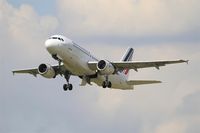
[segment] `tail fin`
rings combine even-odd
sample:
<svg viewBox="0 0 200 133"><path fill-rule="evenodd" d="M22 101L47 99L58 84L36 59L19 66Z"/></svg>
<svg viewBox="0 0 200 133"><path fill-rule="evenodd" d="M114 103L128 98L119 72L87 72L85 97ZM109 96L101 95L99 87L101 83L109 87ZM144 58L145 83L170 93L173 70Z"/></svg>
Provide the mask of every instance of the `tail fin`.
<svg viewBox="0 0 200 133"><path fill-rule="evenodd" d="M132 48L128 48L125 53L121 59L121 61L127 62L128 61L132 61L133 53L134 53L134 49ZM127 77L128 78L129 69L125 69L120 72L124 73Z"/></svg>

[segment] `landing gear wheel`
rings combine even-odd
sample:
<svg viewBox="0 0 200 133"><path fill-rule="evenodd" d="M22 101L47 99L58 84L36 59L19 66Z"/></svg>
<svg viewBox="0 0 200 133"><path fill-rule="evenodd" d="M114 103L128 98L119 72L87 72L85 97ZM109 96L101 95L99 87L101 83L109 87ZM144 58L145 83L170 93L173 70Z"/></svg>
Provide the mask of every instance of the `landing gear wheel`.
<svg viewBox="0 0 200 133"><path fill-rule="evenodd" d="M104 88L108 87L106 86L106 82L104 81L103 81L102 86Z"/></svg>
<svg viewBox="0 0 200 133"><path fill-rule="evenodd" d="M112 87L112 84L109 80L108 85L107 87L110 88Z"/></svg>
<svg viewBox="0 0 200 133"><path fill-rule="evenodd" d="M63 86L63 90L66 91L68 90L68 88L67 84L64 84Z"/></svg>
<svg viewBox="0 0 200 133"><path fill-rule="evenodd" d="M69 84L68 89L71 91L73 88L72 84Z"/></svg>
<svg viewBox="0 0 200 133"><path fill-rule="evenodd" d="M110 88L112 87L112 84L109 80L108 82L104 81L103 80L102 87L105 88L107 87Z"/></svg>

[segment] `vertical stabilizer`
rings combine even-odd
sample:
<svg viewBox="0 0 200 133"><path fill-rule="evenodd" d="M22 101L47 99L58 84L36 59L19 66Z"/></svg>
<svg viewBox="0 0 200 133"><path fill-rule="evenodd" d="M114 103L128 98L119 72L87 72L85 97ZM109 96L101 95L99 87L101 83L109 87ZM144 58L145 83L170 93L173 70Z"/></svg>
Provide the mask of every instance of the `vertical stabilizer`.
<svg viewBox="0 0 200 133"><path fill-rule="evenodd" d="M134 53L134 49L132 48L128 48L125 53L121 59L121 61L127 62L128 61L132 61L133 53ZM124 73L127 77L128 79L129 69L125 69L120 72Z"/></svg>

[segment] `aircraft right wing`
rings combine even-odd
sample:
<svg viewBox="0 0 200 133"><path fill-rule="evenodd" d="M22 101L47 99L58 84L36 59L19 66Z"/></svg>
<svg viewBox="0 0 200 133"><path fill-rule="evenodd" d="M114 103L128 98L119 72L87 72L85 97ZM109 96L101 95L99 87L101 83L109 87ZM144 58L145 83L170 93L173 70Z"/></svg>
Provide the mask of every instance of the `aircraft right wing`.
<svg viewBox="0 0 200 133"><path fill-rule="evenodd" d="M123 69L126 68L131 69L135 69L133 70L137 71L137 69L143 68L154 67L158 69L160 68L158 67L164 66L168 64L172 64L181 63L187 62L189 61L181 60L177 60L173 61L161 61L145 62L137 62L133 61L125 62L114 62L112 63L115 67L121 69L119 68Z"/></svg>

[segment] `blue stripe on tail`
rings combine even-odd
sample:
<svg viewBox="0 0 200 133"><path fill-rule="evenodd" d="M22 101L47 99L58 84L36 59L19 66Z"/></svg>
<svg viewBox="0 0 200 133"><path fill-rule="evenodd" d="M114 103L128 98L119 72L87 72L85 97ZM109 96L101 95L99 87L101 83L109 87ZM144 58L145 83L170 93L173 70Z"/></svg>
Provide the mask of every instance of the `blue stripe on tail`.
<svg viewBox="0 0 200 133"><path fill-rule="evenodd" d="M121 60L122 61L131 61L132 59L133 54L134 50L133 48L128 48Z"/></svg>

